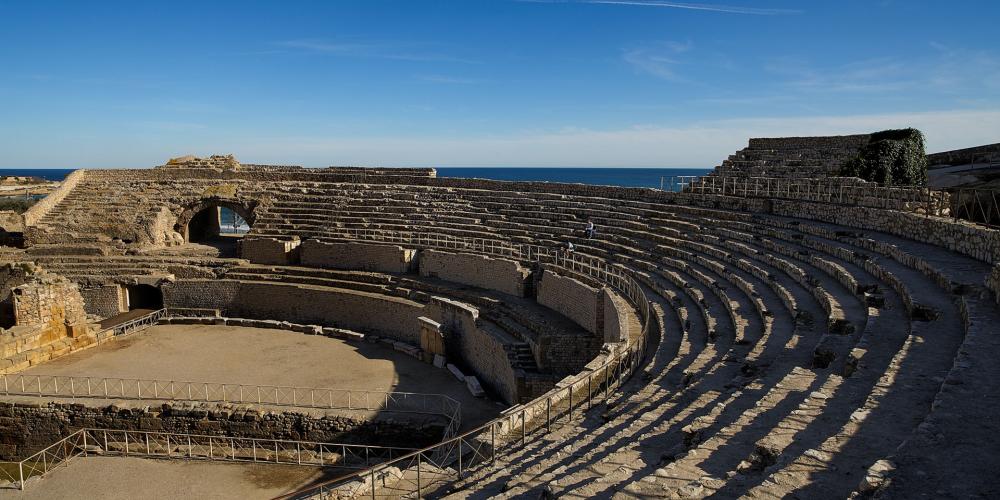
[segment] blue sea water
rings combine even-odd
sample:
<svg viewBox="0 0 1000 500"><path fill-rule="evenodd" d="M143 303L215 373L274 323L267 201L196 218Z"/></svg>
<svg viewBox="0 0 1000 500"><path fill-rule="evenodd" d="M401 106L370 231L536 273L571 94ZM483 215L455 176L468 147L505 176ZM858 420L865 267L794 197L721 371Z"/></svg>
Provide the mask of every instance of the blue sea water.
<svg viewBox="0 0 1000 500"><path fill-rule="evenodd" d="M438 177L459 177L514 181L539 181L634 187L660 188L662 178L664 188L669 189L669 178L680 176L701 176L710 172L711 168L632 168L626 167L602 168L551 167L437 167Z"/></svg>
<svg viewBox="0 0 1000 500"><path fill-rule="evenodd" d="M669 189L669 178L675 176L698 176L707 174L711 169L707 168L629 168L625 167L611 168L540 167L437 167L439 177L461 177L513 181L540 181L635 187L659 188L663 178L664 187ZM56 181L63 180L73 169L0 169L0 176L33 176Z"/></svg>
<svg viewBox="0 0 1000 500"><path fill-rule="evenodd" d="M53 181L61 181L70 173L75 169L31 169L25 168L19 169L15 168L13 169L0 169L0 176L24 176L37 177Z"/></svg>

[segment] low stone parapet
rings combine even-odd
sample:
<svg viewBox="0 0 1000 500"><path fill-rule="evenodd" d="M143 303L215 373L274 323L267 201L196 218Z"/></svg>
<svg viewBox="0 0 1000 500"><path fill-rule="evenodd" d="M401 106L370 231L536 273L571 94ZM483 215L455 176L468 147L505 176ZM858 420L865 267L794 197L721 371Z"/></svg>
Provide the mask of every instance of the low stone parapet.
<svg viewBox="0 0 1000 500"><path fill-rule="evenodd" d="M415 262L416 251L396 245L389 245L351 241L338 242L315 240L306 240L299 246L301 265L314 267L394 273L405 273L411 270Z"/></svg>
<svg viewBox="0 0 1000 500"><path fill-rule="evenodd" d="M435 250L421 250L419 254L419 271L421 276L439 278L444 280L498 291L519 297L525 296L525 283L531 271L515 261L468 253L452 253Z"/></svg>

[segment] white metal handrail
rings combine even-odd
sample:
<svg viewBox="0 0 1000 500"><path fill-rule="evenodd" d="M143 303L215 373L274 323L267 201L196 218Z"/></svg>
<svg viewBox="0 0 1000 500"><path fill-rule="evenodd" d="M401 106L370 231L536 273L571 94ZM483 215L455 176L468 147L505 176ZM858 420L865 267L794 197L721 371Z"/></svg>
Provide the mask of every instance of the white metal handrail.
<svg viewBox="0 0 1000 500"><path fill-rule="evenodd" d="M229 403L365 411L398 412L442 415L451 420L460 420L461 403L446 395L436 394L286 386L123 378L20 374L0 374L0 390L4 396L23 396L44 398L152 400Z"/></svg>

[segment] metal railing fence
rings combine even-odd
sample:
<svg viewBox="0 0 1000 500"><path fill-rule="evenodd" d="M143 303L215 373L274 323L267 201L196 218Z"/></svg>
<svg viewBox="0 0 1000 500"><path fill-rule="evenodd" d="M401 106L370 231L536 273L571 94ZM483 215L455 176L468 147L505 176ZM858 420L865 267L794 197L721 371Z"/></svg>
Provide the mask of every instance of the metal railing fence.
<svg viewBox="0 0 1000 500"><path fill-rule="evenodd" d="M85 428L77 431L21 461L0 463L0 483L4 482L23 490L28 479L35 477L40 478L77 457L90 455L201 460L266 463L360 469L412 453L413 449L407 448L307 441L203 435L152 431L117 430Z"/></svg>
<svg viewBox="0 0 1000 500"><path fill-rule="evenodd" d="M167 316L167 311L164 307L160 309L139 317L111 327L102 330L96 334L97 340L99 344L111 338L127 336L149 328L155 325L162 319Z"/></svg>
<svg viewBox="0 0 1000 500"><path fill-rule="evenodd" d="M282 498L341 498L345 497L396 498L419 497L426 492L466 476L471 468L495 462L497 457L545 434L556 427L572 421L574 416L608 399L641 364L646 355L651 329L650 305L639 282L632 277L628 269L592 256L576 253L565 254L554 248L475 238L463 238L429 233L407 234L394 231L366 229L341 229L341 233L345 238L405 244L417 247L475 251L496 256L549 264L596 279L621 292L640 313L643 326L641 335L610 351L600 365L562 381L558 387L530 402L510 408L494 420L455 437L375 466L365 471L341 477L306 490L295 492Z"/></svg>
<svg viewBox="0 0 1000 500"><path fill-rule="evenodd" d="M288 406L303 408L334 409L362 411L396 412L441 415L449 419L459 419L461 404L449 396L438 394L266 385L103 377L16 374L0 374L0 394L7 396L20 396L46 398L141 400L158 400Z"/></svg>
<svg viewBox="0 0 1000 500"><path fill-rule="evenodd" d="M947 215L949 207L949 193L920 186L886 186L871 182L854 182L846 179L830 178L794 178L719 176L710 175L706 176L677 176L664 179L661 183L664 189L700 195L714 195L797 200L908 211L929 215Z"/></svg>
<svg viewBox="0 0 1000 500"><path fill-rule="evenodd" d="M988 189L962 188L956 188L951 191L951 215L955 220L962 219L994 227L1000 226L1000 191Z"/></svg>

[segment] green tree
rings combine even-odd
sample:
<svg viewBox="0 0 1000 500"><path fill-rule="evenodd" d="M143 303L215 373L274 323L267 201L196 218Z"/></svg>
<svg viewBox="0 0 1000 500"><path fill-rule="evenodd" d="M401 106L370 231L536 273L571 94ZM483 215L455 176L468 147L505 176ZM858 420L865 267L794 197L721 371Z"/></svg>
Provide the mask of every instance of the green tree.
<svg viewBox="0 0 1000 500"><path fill-rule="evenodd" d="M872 134L867 144L863 146L856 157L848 161L841 169L841 176L859 177L865 180L890 185L926 185L927 175L927 165L923 135L918 129L909 128L880 131Z"/></svg>

